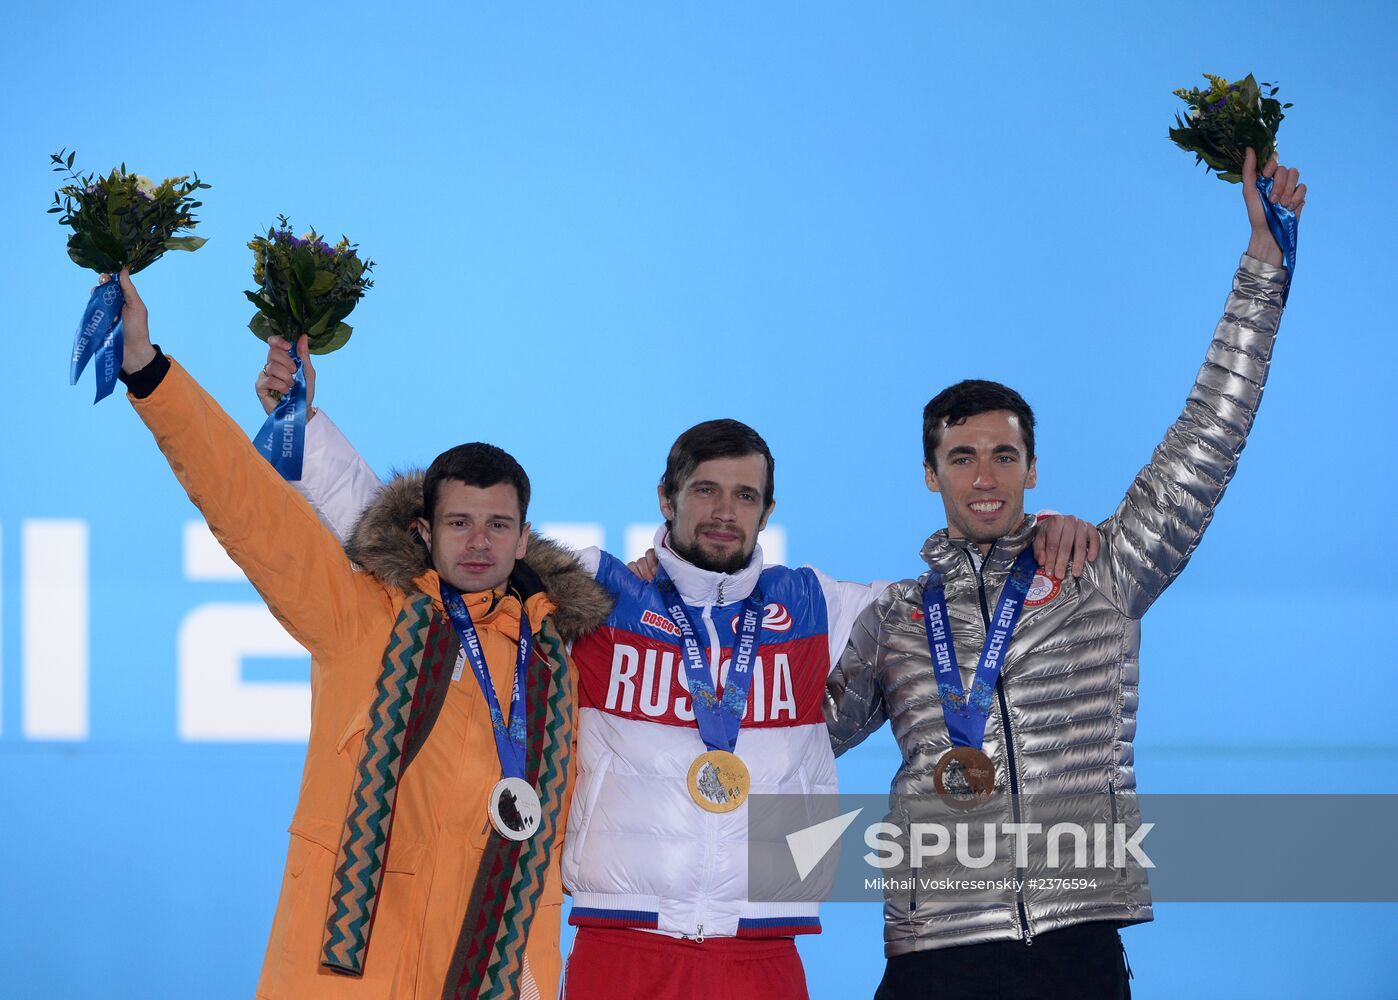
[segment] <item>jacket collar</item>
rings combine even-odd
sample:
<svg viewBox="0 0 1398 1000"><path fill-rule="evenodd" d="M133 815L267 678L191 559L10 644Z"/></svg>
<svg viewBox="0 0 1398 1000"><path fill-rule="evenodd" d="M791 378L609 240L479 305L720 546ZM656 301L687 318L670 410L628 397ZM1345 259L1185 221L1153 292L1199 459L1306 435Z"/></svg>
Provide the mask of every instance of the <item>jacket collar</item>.
<svg viewBox="0 0 1398 1000"><path fill-rule="evenodd" d="M514 573L504 585L491 591L465 593L461 595L474 621L478 623L511 598L520 605L541 590L526 591L519 586L518 573ZM445 609L441 596L441 578L435 570L428 569L412 580L413 587L425 594L431 599L434 611L445 615Z"/></svg>
<svg viewBox="0 0 1398 1000"><path fill-rule="evenodd" d="M684 601L691 606L700 607L712 605L724 606L746 599L753 590L764 567L761 545L755 546L752 557L744 568L732 574L704 570L684 559L668 546L668 529L662 525L655 534L653 547L661 564L674 583Z"/></svg>
<svg viewBox="0 0 1398 1000"><path fill-rule="evenodd" d="M1028 514L1013 532L997 539L993 544L988 554L982 557L978 546L966 539L950 537L945 527L926 539L921 551L922 558L932 569L944 569L952 558L963 553L969 554L973 565L979 569L1008 570L1018 556L1031 541L1036 523L1036 518Z"/></svg>

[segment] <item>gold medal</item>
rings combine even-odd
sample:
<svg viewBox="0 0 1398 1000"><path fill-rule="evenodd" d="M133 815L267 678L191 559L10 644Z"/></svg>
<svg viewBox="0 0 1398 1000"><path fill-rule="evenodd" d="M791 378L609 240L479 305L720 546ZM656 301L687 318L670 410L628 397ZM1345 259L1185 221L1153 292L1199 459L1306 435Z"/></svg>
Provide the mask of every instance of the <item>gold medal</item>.
<svg viewBox="0 0 1398 1000"><path fill-rule="evenodd" d="M933 773L934 788L941 800L953 809L969 810L985 802L995 790L996 776L994 763L980 748L958 746L951 749L938 760Z"/></svg>
<svg viewBox="0 0 1398 1000"><path fill-rule="evenodd" d="M696 758L689 769L687 783L691 799L704 810L715 813L727 813L740 807L747 799L751 783L750 773L742 760L733 753L720 750L711 750Z"/></svg>

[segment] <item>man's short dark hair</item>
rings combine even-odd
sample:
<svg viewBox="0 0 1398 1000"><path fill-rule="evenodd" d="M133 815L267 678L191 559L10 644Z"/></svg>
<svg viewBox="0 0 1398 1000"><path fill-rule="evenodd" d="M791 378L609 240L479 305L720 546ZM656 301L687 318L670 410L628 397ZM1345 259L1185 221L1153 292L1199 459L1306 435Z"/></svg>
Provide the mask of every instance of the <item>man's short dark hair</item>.
<svg viewBox="0 0 1398 1000"><path fill-rule="evenodd" d="M458 480L469 486L485 489L503 483L512 485L517 493L521 525L525 522L530 495L530 482L523 468L510 454L495 446L478 441L454 447L438 455L429 466L423 481L424 515L430 522L434 520L439 489L443 480Z"/></svg>
<svg viewBox="0 0 1398 1000"><path fill-rule="evenodd" d="M681 434L670 450L661 484L665 496L672 501L684 482L701 463L715 459L740 458L755 454L762 456L766 461L767 479L764 489L764 509L772 504L774 497L774 460L766 442L756 431L747 425L733 419L718 419L697 424Z"/></svg>
<svg viewBox="0 0 1398 1000"><path fill-rule="evenodd" d="M1000 383L986 380L964 380L945 389L930 400L924 409L923 420L923 446L926 463L936 471L935 451L946 427L959 425L971 417L988 412L1002 410L1009 411L1017 417L1026 448L1026 462L1032 461L1035 455L1034 416L1030 407L1016 391Z"/></svg>

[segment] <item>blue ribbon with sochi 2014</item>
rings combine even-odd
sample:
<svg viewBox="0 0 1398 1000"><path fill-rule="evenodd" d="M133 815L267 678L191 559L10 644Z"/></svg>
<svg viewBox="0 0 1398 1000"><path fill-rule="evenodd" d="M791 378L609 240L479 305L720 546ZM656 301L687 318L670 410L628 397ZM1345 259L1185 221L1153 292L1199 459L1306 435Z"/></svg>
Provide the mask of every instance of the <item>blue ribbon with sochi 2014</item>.
<svg viewBox="0 0 1398 1000"><path fill-rule="evenodd" d="M122 363L124 343L121 316L125 300L116 275L103 275L103 282L93 289L75 336L70 362L70 385L75 385L90 361L97 359L94 368L96 387L94 403L99 402L113 392Z"/></svg>
<svg viewBox="0 0 1398 1000"><path fill-rule="evenodd" d="M1261 195L1265 216L1270 230L1283 254L1287 274L1283 296L1284 305L1288 296L1296 262L1298 219L1296 212L1270 200L1274 184L1273 178L1258 175L1256 183L1257 188Z"/></svg>
<svg viewBox="0 0 1398 1000"><path fill-rule="evenodd" d="M711 668L704 655L683 598L664 568L659 567L656 581L664 597L669 615L679 630L687 680L699 733L709 750L735 751L753 677L752 667L760 645L760 632L766 605L760 588L755 587L743 603L736 626L737 636L721 696L715 691L721 668L716 664Z"/></svg>
<svg viewBox="0 0 1398 1000"><path fill-rule="evenodd" d="M445 610L456 631L463 650L480 687L490 715L502 776L527 780L528 735L524 693L533 640L529 618L522 604L520 612L520 636L517 646L517 659L511 695L509 719L505 719L473 621L459 591L445 581L439 581L439 587Z"/></svg>
<svg viewBox="0 0 1398 1000"><path fill-rule="evenodd" d="M306 398L307 394L304 370L293 340L288 352L295 366L291 389L284 394L255 437L254 443L286 481L300 481L302 474L305 432L307 416Z"/></svg>
<svg viewBox="0 0 1398 1000"><path fill-rule="evenodd" d="M951 622L942 574L934 568L930 570L924 583L922 597L924 624L933 670L942 704L943 714L953 745L981 749L995 688L1026 597L1037 569L1032 548L1026 548L1016 559L1003 586L994 616L987 622L986 635L970 693L966 693L960 673L950 628Z"/></svg>

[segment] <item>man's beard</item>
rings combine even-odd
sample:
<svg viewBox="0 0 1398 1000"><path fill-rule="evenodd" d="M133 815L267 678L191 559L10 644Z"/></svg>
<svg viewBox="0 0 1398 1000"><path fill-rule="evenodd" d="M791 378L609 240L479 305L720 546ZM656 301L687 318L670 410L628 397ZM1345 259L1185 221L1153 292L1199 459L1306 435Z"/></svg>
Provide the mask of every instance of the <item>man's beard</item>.
<svg viewBox="0 0 1398 1000"><path fill-rule="evenodd" d="M748 565L752 557L752 550L740 551L732 556L720 559L709 556L699 548L697 541L692 545L682 545L671 531L668 541L669 546L674 552L693 565L702 570L725 574L737 573Z"/></svg>

